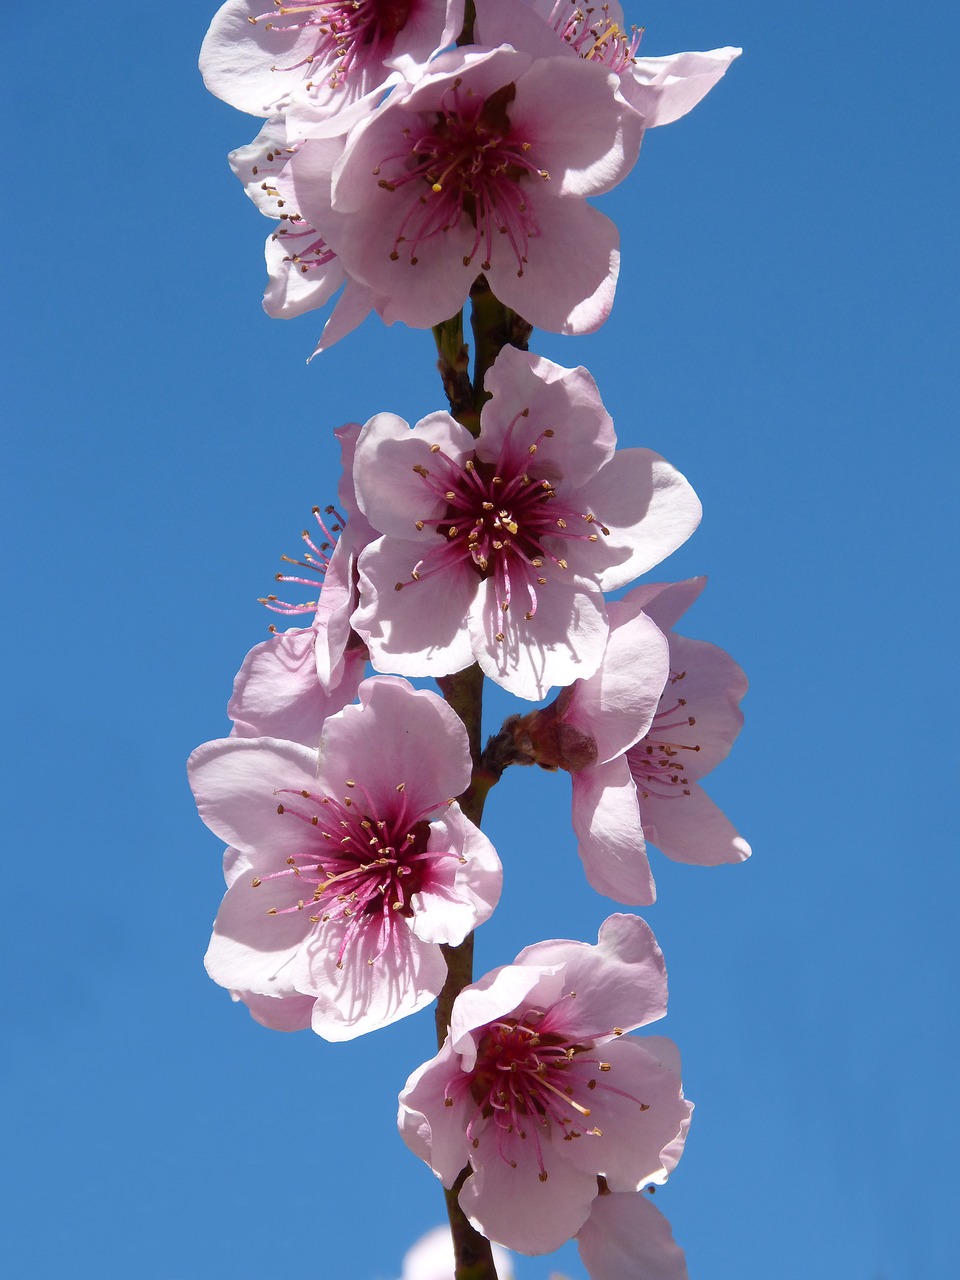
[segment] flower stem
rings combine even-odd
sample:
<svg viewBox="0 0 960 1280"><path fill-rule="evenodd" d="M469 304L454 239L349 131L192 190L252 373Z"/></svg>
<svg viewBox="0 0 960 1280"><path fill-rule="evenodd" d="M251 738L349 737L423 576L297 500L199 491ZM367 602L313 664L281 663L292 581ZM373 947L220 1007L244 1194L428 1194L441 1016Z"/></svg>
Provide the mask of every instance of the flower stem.
<svg viewBox="0 0 960 1280"><path fill-rule="evenodd" d="M461 719L467 731L473 767L470 786L458 799L465 816L479 826L487 793L498 779L483 763L481 745L483 673L475 663L461 672L437 678L444 698ZM444 1190L454 1249L456 1280L498 1280L490 1242L471 1226L459 1204L458 1194L470 1171L468 1165L461 1172L452 1188ZM435 1016L438 1049L442 1046L447 1036L453 1004L457 996L473 979L474 936L472 932L458 947L443 945L442 949L447 965L447 978L438 998Z"/></svg>

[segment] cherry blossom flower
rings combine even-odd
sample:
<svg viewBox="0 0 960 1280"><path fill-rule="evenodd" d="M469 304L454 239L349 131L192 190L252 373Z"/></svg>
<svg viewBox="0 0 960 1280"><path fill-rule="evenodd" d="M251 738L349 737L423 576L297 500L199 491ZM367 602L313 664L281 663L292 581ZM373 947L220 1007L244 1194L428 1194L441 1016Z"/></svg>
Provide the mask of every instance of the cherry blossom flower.
<svg viewBox="0 0 960 1280"><path fill-rule="evenodd" d="M374 667L411 676L444 675L478 662L486 675L522 698L542 698L550 686L592 674L600 662L608 633L603 592L625 585L678 547L699 523L700 505L688 482L658 455L647 449L615 450L616 436L593 379L583 367L572 370L506 346L488 373L485 385L492 398L483 407L478 439L444 412L433 413L412 428L392 414L379 414L364 426L356 448L355 479L358 504L384 536L369 545L359 559L361 605L351 621L367 642Z"/></svg>
<svg viewBox="0 0 960 1280"><path fill-rule="evenodd" d="M624 1033L662 1017L666 1009L666 976L662 956L649 927L637 917L616 914L602 924L597 947L571 941L548 941L526 948L515 961L465 988L453 1005L448 1037L437 1056L413 1073L401 1095L398 1122L404 1140L450 1188L467 1163L471 1169L458 1199L473 1224L491 1239L527 1254L553 1251L583 1227L597 1199L599 1175L612 1192L633 1192L665 1180L680 1156L692 1107L683 1098L677 1047L663 1037L624 1037Z"/></svg>
<svg viewBox="0 0 960 1280"><path fill-rule="evenodd" d="M539 57L551 57L562 51L599 64L618 76L623 97L643 115L645 128L670 123L690 112L720 79L742 50L731 46L705 52L688 52L653 58L637 57L642 31L627 28L620 4L611 0L587 8L575 0L476 0L475 35L478 43L494 45L504 42Z"/></svg>
<svg viewBox="0 0 960 1280"><path fill-rule="evenodd" d="M602 664L594 675L565 689L550 707L504 725L516 751L515 762L569 770L572 779L574 827L589 883L599 892L631 906L653 902L656 890L646 854L646 839L676 860L704 865L744 861L751 849L696 782L726 756L743 723L739 705L747 686L743 672L726 653L711 644L676 635L670 628L703 589L705 578L674 584L643 584L609 607L610 635Z"/></svg>
<svg viewBox="0 0 960 1280"><path fill-rule="evenodd" d="M450 799L467 787L472 769L466 732L460 719L439 697L396 678L378 676L359 685L360 702L326 719L318 751L300 743L270 738L231 738L204 744L190 758L189 773L201 818L229 845L224 864L228 887L205 961L211 977L248 1003L258 1020L283 1030L309 1026L329 1040L349 1039L414 1012L437 996L447 972L439 944L456 945L491 913L500 894L501 866L490 843Z"/></svg>
<svg viewBox="0 0 960 1280"><path fill-rule="evenodd" d="M234 107L258 116L281 114L297 94L308 99L313 112L322 117L344 116L354 105L378 94L402 76L413 80L434 53L452 42L463 22L463 0L298 0L290 4L267 0L226 0L214 18L201 48L200 67L207 89Z"/></svg>
<svg viewBox="0 0 960 1280"><path fill-rule="evenodd" d="M384 320L427 328L459 311L476 277L482 272L496 296L534 325L557 332L582 333L596 329L610 313L619 265L619 238L614 224L586 203L586 197L605 193L626 176L638 153L643 120L617 93L618 79L599 65L565 57L537 59L510 49L442 53L416 85L398 85L384 105L353 128L333 177L328 215L326 188L307 170L307 147L290 162L298 211L313 225L320 225L348 274L378 295L377 309Z"/></svg>
<svg viewBox="0 0 960 1280"><path fill-rule="evenodd" d="M272 318L290 319L325 305L342 288L313 355L327 349L353 330L367 317L377 300L370 290L347 275L341 262L316 227L307 223L294 206L295 195L287 169L292 157L304 146L310 151L304 162L313 176L313 208L322 217L324 192L329 200L329 187L333 166L342 153L344 139L337 137L288 141L287 122L279 116L268 121L253 142L230 153L230 165L249 196L264 215L280 224L266 239L265 256L269 282L263 298L264 309Z"/></svg>
<svg viewBox="0 0 960 1280"><path fill-rule="evenodd" d="M725 651L707 642L675 634L673 625L702 591L707 579L702 577L675 584L642 584L621 602L624 609L642 608L668 636L671 672L648 734L627 752L626 759L637 788L644 834L668 857L682 862L706 865L741 862L751 855L750 847L698 783L727 756L744 722L739 705L748 688L745 673Z"/></svg>

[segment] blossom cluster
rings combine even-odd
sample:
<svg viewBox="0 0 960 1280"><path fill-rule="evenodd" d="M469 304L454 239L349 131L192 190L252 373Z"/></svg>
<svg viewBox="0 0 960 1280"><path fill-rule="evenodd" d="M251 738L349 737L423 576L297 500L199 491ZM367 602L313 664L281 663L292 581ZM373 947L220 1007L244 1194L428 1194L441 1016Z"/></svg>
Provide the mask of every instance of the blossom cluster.
<svg viewBox="0 0 960 1280"><path fill-rule="evenodd" d="M526 350L531 327L582 335L602 325L614 303L620 234L587 200L621 183L636 161L645 130L685 115L720 78L739 49L643 58L616 2L585 10L568 0L453 0L273 0L226 0L200 52L206 85L229 103L266 120L256 140L230 157L249 197L277 224L267 241L267 312L284 318L323 306L339 293L317 350L345 337L368 314L435 331L449 403L411 425L388 410L338 429L342 468L335 506L314 509L316 528L278 582L316 594L309 602L265 597L269 609L300 622L250 650L233 684L230 736L199 746L188 765L200 817L223 842L226 889L206 957L207 972L266 1027L340 1041L366 1034L442 1000L439 1053L411 1074L398 1099L400 1136L449 1189L474 1229L503 1248L546 1254L575 1236L593 1280L682 1280L687 1270L665 1220L641 1193L667 1180L681 1156L690 1122L676 1046L665 1037L631 1034L666 1015L666 966L650 927L637 916L617 911L602 924L597 942L542 940L474 982L455 958L498 905L505 871L479 824L485 795L510 765L534 765L571 774L573 831L589 885L622 906L655 902L647 843L682 863L739 863L751 850L699 783L725 757L740 729L744 673L720 648L673 632L706 580L636 584L696 531L702 508L689 480L651 448L622 446L593 377ZM526 703L481 749L462 717L465 688L486 677ZM465 302L495 308L501 336L470 378L446 348Z"/></svg>
<svg viewBox="0 0 960 1280"><path fill-rule="evenodd" d="M259 209L278 224L267 240L265 309L273 316L292 317L325 305L340 292L316 350L328 349L374 311L386 322L429 328L457 313L480 274L500 301L538 328L572 334L590 333L605 321L613 303L621 255L616 224L586 201L619 185L635 165L645 129L674 121L696 106L741 51L731 48L653 58L638 57L639 34L626 28L619 3L584 9L572 0L477 0L473 42L452 44L463 23L464 0L309 0L292 6L266 0L227 0L213 22L201 50L201 67L208 89L238 109L267 119L255 141L233 153L233 168Z"/></svg>

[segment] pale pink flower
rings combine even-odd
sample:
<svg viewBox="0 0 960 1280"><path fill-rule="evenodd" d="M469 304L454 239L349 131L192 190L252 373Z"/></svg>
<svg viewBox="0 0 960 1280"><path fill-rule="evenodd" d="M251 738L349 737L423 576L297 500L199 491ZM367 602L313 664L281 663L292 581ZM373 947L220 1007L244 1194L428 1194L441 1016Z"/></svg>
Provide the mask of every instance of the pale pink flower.
<svg viewBox="0 0 960 1280"><path fill-rule="evenodd" d="M744 861L752 849L700 786L698 781L725 759L744 724L740 704L749 684L743 671L726 652L712 644L678 635L671 628L705 587L705 577L674 584L642 584L623 599L623 610L641 608L667 634L670 650L670 674L648 734L627 752L626 759L638 791L641 819L646 837L670 858L703 866Z"/></svg>
<svg viewBox="0 0 960 1280"><path fill-rule="evenodd" d="M201 47L200 67L207 89L233 106L254 115L269 116L283 112L295 96L306 98L317 117L342 117L356 104L374 96L402 76L413 80L434 53L452 42L463 23L463 0L299 0L291 5L269 0L226 0L214 18Z"/></svg>
<svg viewBox="0 0 960 1280"><path fill-rule="evenodd" d="M664 1037L624 1038L624 1033L662 1017L666 1010L666 977L662 956L650 929L637 917L616 914L602 924L597 947L571 941L549 941L526 948L513 964L494 971L463 991L454 1003L448 1037L438 1055L412 1074L400 1098L399 1127L406 1142L450 1188L467 1163L471 1171L458 1197L472 1223L492 1240L526 1253L550 1252L583 1228L597 1196L599 1175L614 1192L632 1192L665 1180L680 1156L692 1107L683 1098L677 1047Z"/></svg>
<svg viewBox="0 0 960 1280"><path fill-rule="evenodd" d="M511 49L443 53L416 84L398 86L384 105L353 128L332 179L332 216L327 217L325 188L307 171L305 149L290 165L299 213L315 226L320 220L346 271L378 296L377 309L385 321L425 327L444 321L459 310L481 272L499 300L537 326L557 332L582 333L596 329L610 313L619 265L619 237L613 224L585 201L612 188L627 174L638 153L643 120L618 94L618 79L599 65L565 57L537 59Z"/></svg>
<svg viewBox="0 0 960 1280"><path fill-rule="evenodd" d="M439 944L455 945L491 914L500 893L501 868L491 844L451 800L469 785L471 763L466 732L458 716L438 696L391 677L376 677L359 685L360 705L348 707L326 720L318 750L299 743L269 738L230 738L201 745L190 758L189 774L201 817L229 845L224 864L228 890L216 920L206 963L209 975L250 1005L252 1014L265 1024L287 1030L310 1025L328 1040L346 1040L415 1012L439 994L447 972Z"/></svg>
<svg viewBox="0 0 960 1280"><path fill-rule="evenodd" d="M479 44L497 45L503 42L539 57L551 57L562 51L599 64L618 76L623 97L643 115L645 128L674 122L697 105L743 50L728 46L706 52L688 52L653 58L637 57L642 31L626 27L622 9L617 0L606 0L601 4L586 7L577 0L476 0L475 36Z"/></svg>
<svg viewBox="0 0 960 1280"><path fill-rule="evenodd" d="M571 370L506 346L487 375L486 387L493 397L484 405L478 439L444 412L433 413L412 428L392 414L379 414L364 427L357 445L355 475L357 502L384 536L369 545L359 558L361 605L351 621L367 643L375 668L413 676L444 675L478 662L488 676L522 698L542 698L549 688L591 674L600 663L608 632L603 592L625 585L678 547L698 525L701 506L687 481L658 455L647 449L615 450L616 436L591 375L583 368Z"/></svg>
<svg viewBox="0 0 960 1280"><path fill-rule="evenodd" d="M325 305L342 288L313 355L327 349L353 330L367 317L377 300L369 289L347 275L340 260L323 238L322 232L306 221L296 209L292 182L287 171L291 159L304 147L309 151L303 162L313 177L312 200L315 216L322 219L324 194L329 202L330 174L344 147L341 137L288 141L287 122L277 116L267 122L253 142L230 153L229 162L248 195L264 215L280 223L267 238L264 250L269 282L263 298L263 308L272 318L291 319Z"/></svg>
<svg viewBox="0 0 960 1280"><path fill-rule="evenodd" d="M594 675L564 690L551 706L504 726L513 737L518 761L569 770L572 781L572 820L588 880L597 891L628 905L648 904L655 899L655 887L646 854L646 839L676 860L704 865L743 861L751 849L696 782L726 756L743 722L739 704L747 686L742 670L717 646L673 634L672 625L703 589L705 578L674 584L643 584L609 607L610 635L602 663Z"/></svg>

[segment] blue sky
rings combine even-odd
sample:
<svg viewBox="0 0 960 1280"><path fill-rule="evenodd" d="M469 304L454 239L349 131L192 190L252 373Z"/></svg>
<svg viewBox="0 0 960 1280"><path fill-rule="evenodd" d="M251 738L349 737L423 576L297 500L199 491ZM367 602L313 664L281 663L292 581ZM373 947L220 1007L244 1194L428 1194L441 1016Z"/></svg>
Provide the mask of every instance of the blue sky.
<svg viewBox="0 0 960 1280"><path fill-rule="evenodd" d="M957 1038L956 643L956 9L946 6L655 0L626 6L650 54L742 43L746 54L691 117L647 135L637 170L599 206L620 224L625 255L614 314L599 334L574 340L536 333L534 350L593 372L624 444L653 446L686 474L704 501L704 525L657 577L709 574L710 585L681 628L728 649L752 677L743 738L708 786L755 847L751 863L714 872L655 861L660 900L645 913L667 954L672 1011L658 1029L678 1040L697 1113L679 1173L658 1196L697 1280L947 1280L960 1270L953 1191L959 1122L952 1094ZM371 323L307 368L319 321L272 322L261 313L263 223L227 169L224 153L254 137L258 124L205 95L194 62L213 4L173 0L151 7L11 6L3 21L8 160L3 371L9 428L3 506L11 562L4 636L8 732L3 1011L3 1260L11 1276L192 1280L314 1276L390 1280L410 1242L442 1216L440 1189L395 1135L395 1093L431 1049L431 1012L345 1047L263 1031L204 976L201 960L222 887L219 844L195 818L182 764L193 745L224 733L232 675L269 621L256 604L314 505L333 498L338 475L332 428L387 408L413 420L442 405L429 334ZM613 905L586 889L568 823L566 779L513 769L487 803L488 829L507 867L503 905L477 938L480 972L546 935L591 939ZM555 1262L520 1260L519 1280L539 1280ZM491 730L515 704L490 698Z"/></svg>

